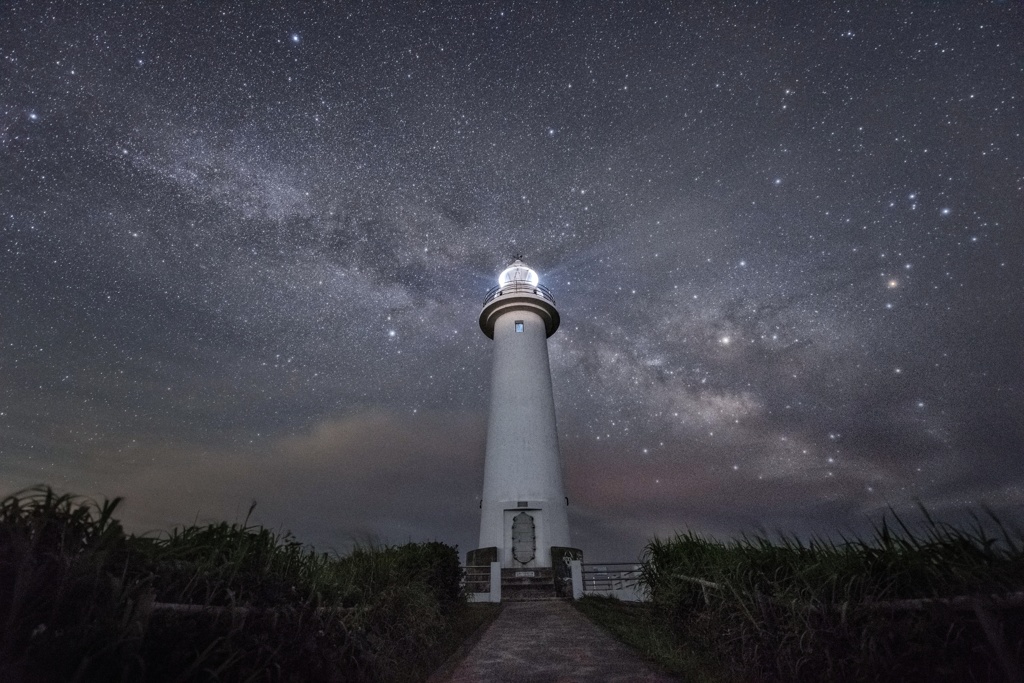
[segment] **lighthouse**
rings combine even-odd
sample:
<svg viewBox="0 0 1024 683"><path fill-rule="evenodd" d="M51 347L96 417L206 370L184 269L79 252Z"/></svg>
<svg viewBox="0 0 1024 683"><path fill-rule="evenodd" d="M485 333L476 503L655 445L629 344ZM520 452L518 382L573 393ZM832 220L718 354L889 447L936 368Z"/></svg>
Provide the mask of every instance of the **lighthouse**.
<svg viewBox="0 0 1024 683"><path fill-rule="evenodd" d="M552 547L558 562L561 550L569 548L570 540L566 498L563 485L547 341L559 329L560 317L551 292L541 284L537 273L518 259L498 275L498 285L487 293L479 318L480 329L493 341L493 364L481 510L479 543L503 568L516 569L552 567Z"/></svg>

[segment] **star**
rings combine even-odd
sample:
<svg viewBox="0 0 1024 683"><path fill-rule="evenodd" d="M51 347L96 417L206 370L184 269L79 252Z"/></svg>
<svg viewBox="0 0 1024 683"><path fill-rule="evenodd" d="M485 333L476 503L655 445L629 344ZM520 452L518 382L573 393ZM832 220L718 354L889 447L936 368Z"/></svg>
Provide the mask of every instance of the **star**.
<svg viewBox="0 0 1024 683"><path fill-rule="evenodd" d="M188 523L198 514L227 519L256 497L269 525L326 548L363 533L390 540L438 538L472 549L480 523L471 507L480 490L496 340L481 333L477 319L483 298L514 253L523 252L557 303L561 326L546 339L565 479L589 557L634 558L655 532L685 526L721 534L792 525L796 534L856 527L882 499L898 507L917 499L955 517L958 500L1017 500L1006 491L1024 488L1024 466L1007 455L1024 450L1013 399L1022 392L1019 346L1024 290L1018 232L1024 161L1015 134L1024 115L1021 74L997 65L1024 63L1018 4L872 7L844 4L840 23L827 3L798 2L781 14L757 5L706 3L666 11L642 4L598 1L591 12L566 14L553 4L499 7L441 2L422 9L327 2L311 13L287 4L244 13L231 3L182 5L171 22L147 2L82 17L61 5L11 0L10 44L3 53L4 95L0 108L0 254L0 361L6 372L0 404L0 478L13 488L47 479L73 492L127 497L133 525ZM743 41L719 41L722 26L743 26ZM902 476L920 465L929 474L908 487ZM445 496L423 486L442 475Z"/></svg>

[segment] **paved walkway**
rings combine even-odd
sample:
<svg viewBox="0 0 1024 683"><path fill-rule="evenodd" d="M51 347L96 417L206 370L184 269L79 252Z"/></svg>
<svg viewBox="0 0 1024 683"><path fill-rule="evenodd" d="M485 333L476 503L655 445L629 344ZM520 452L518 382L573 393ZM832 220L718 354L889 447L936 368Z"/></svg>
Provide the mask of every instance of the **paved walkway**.
<svg viewBox="0 0 1024 683"><path fill-rule="evenodd" d="M500 614L447 680L453 683L568 683L572 682L637 683L668 683L676 680L656 672L633 652L591 622L565 601L514 602L505 603Z"/></svg>

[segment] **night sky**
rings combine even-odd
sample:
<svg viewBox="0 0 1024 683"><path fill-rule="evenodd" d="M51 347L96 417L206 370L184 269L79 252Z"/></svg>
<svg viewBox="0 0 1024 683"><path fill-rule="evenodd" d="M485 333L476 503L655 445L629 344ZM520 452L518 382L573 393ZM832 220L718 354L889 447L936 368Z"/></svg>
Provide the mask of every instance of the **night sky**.
<svg viewBox="0 0 1024 683"><path fill-rule="evenodd" d="M573 539L592 560L631 560L651 536L687 529L726 536L743 531L818 533L861 529L888 508L912 512L916 500L950 519L984 503L1015 520L1024 505L1024 6L1019 2L620 2L50 3L17 0L0 5L0 485L4 494L40 482L87 496L126 496L122 518L136 532L244 516L255 499L254 520L329 551L360 542L442 541L476 547L492 348L476 322L484 295L513 256L521 253L557 298L563 325L549 344Z"/></svg>

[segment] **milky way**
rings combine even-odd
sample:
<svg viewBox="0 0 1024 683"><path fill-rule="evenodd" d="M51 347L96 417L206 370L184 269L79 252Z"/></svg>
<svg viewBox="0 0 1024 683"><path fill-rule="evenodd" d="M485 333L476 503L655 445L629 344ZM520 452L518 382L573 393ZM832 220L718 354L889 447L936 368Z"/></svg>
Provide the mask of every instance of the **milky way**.
<svg viewBox="0 0 1024 683"><path fill-rule="evenodd" d="M555 293L564 325L549 342L574 541L593 559L630 559L652 535L690 528L720 535L761 528L813 534L861 527L889 507L907 511L917 500L949 516L985 503L1013 517L1024 502L1023 298L1024 290L1024 7L1019 2L587 3L524 2L259 4L7 3L0 26L0 478L5 492L41 482L89 496L126 496L125 518L138 531L201 520L239 519L256 499L255 519L327 549L367 540L394 542L432 538L474 547L492 351L476 322L483 295L512 256L522 254Z"/></svg>

